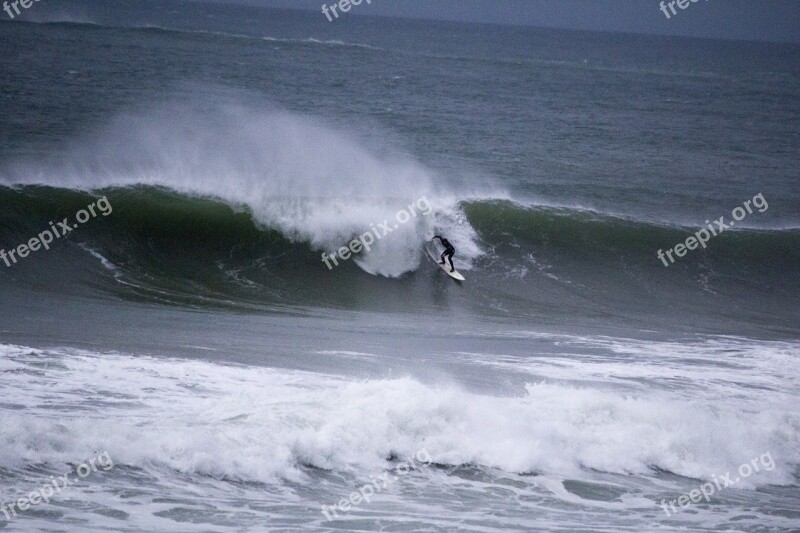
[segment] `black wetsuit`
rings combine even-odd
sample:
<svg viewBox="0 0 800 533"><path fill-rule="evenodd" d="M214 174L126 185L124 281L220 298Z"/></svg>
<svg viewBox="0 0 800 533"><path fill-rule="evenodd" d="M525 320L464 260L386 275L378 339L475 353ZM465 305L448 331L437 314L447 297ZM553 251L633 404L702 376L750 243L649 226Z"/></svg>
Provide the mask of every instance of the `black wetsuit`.
<svg viewBox="0 0 800 533"><path fill-rule="evenodd" d="M437 235L438 236L434 236L434 239L439 239L441 243L445 248L445 251L441 255L440 260L440 264L445 265L445 256L448 259L451 267L451 272L454 272L455 270L452 258L455 252L455 249L451 243L445 238L441 237Z"/></svg>

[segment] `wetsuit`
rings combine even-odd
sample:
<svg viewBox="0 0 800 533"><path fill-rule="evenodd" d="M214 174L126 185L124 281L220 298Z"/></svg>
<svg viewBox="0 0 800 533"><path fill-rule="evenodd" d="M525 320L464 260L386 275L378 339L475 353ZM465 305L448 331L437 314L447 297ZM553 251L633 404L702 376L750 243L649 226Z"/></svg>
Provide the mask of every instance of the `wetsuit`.
<svg viewBox="0 0 800 533"><path fill-rule="evenodd" d="M448 259L451 267L451 272L454 272L455 270L452 258L455 252L455 249L451 243L445 238L441 237L437 235L433 239L439 239L441 243L445 248L444 252L441 255L440 260L440 264L445 265L445 256Z"/></svg>

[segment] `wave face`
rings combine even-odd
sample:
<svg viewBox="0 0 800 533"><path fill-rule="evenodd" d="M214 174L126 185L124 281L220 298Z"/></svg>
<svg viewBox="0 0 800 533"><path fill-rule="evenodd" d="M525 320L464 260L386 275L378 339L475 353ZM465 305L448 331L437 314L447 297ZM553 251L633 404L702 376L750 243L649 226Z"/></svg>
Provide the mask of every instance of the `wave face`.
<svg viewBox="0 0 800 533"><path fill-rule="evenodd" d="M423 244L437 231L446 233L462 252L462 258L470 260L481 255L472 230L464 224L455 200L442 186L434 173L419 163L368 140L360 142L354 132L333 129L311 118L278 110L256 111L236 105L221 104L210 111L179 105L166 104L143 115L123 115L96 134L67 148L65 155L49 165L19 163L9 171L8 182L46 185L81 190L143 186L167 189L187 196L185 208L191 210L188 198L212 198L225 203L236 211L246 211L257 227L278 231L287 241L307 243L313 250L333 252L363 233L373 231L375 243L355 260L364 271L392 278L418 268ZM143 194L131 209L141 214L159 202L150 194ZM391 238L380 238L386 232L377 227L388 220ZM400 211L412 214L405 223ZM197 214L205 209L197 204ZM164 218L164 228L171 222ZM171 216L161 210L161 216Z"/></svg>
<svg viewBox="0 0 800 533"><path fill-rule="evenodd" d="M482 238L505 246L522 248L545 247L573 257L592 257L599 261L664 266L656 251L671 248L704 228L675 224L657 223L582 209L559 207L522 205L515 202L499 200L495 201L465 202L464 208L467 218ZM754 270L764 272L787 271L800 267L800 230L795 228L747 229L723 232L716 236L710 236L706 247L687 252L687 261L678 260L670 265L678 269L692 268L690 264L699 262L732 273L745 267L750 273ZM693 251L699 257L699 261L691 261Z"/></svg>
<svg viewBox="0 0 800 533"><path fill-rule="evenodd" d="M143 243L156 243L165 253L179 249L225 253L234 245L252 249L257 259L259 247L274 245L276 251L334 251L365 232L372 232L375 243L357 256L355 263L371 274L393 277L418 269L422 248L435 232L444 233L456 244L460 261L503 259L518 262L530 257L531 249L575 262L590 257L595 261L661 266L655 251L683 241L698 228L661 225L578 209L524 205L506 200L456 200L430 191L416 200L385 196L378 190L364 197L335 194L335 179L321 178L326 193L316 197L302 196L303 187L283 186L270 180L237 183L217 187L211 172L196 185L194 179L161 180L150 177L149 171L131 169L132 175L142 172L148 176L139 180L107 174L100 187L89 187L90 180L66 178L72 188L58 188L41 185L20 185L0 187L0 197L5 208L0 216L4 226L0 235L7 245L48 227L49 222L70 217L100 196L106 196L114 209L114 218L80 228L95 236L105 234L133 256ZM751 271L791 270L800 266L800 231L752 229L726 232L710 240L707 248L694 251L707 264L717 263L720 270L732 265L731 272L745 266ZM397 221L396 213L414 211L405 224ZM388 220L391 232L385 238L377 226ZM675 270L691 269L689 261L674 263ZM255 193L245 200L247 187ZM163 182L171 180L176 188L167 187ZM142 182L123 186L124 181Z"/></svg>
<svg viewBox="0 0 800 533"><path fill-rule="evenodd" d="M692 308L695 315L705 316L704 327L717 322L724 333L728 310L738 308L743 320L771 328L790 328L797 311L795 297L800 267L800 232L793 230L739 230L715 237L706 250L700 250L665 269L655 252L684 240L694 229L658 225L574 209L528 206L504 200L444 200L434 191L426 195L430 208L375 243L375 247L329 270L321 258L321 250L333 251L386 218L407 200L393 197L356 198L334 195L334 179L320 179L330 197L303 197L287 182L214 181L210 170L199 184L186 177L172 183L191 194L153 185L118 185L130 178L105 172L105 188L86 190L30 185L0 188L0 247L9 250L49 227L51 222L69 218L103 195L114 209L110 216L91 219L45 253L40 252L0 274L35 283L60 282L53 272L68 273L75 282L84 278L83 272L96 270L104 289L118 296L183 305L276 305L325 306L414 311L430 299L429 269L436 270L424 256L425 241L438 231L456 243L458 268L466 272L471 290L459 297L462 304L474 312L515 316L538 316L539 305L548 320L560 316L569 321L613 311L624 322L645 320L660 324L678 309ZM76 188L90 186L77 171L68 179ZM159 182L143 171L141 182ZM393 285L380 281L401 276ZM247 187L256 192L245 202Z"/></svg>
<svg viewBox="0 0 800 533"><path fill-rule="evenodd" d="M338 307L415 312L435 291L428 282L427 244L435 234L445 235L456 246L458 268L466 273L472 289L460 296L459 306L480 314L569 321L612 315L622 323L660 324L671 316L708 315L702 326L720 332L739 331L741 323L731 324L727 309L738 309L744 323L783 331L797 327L796 288L800 283L800 229L736 229L713 238L705 250L696 250L666 268L655 254L683 241L698 229L604 214L590 210L542 205L534 199L510 201L508 192L492 185L464 187L456 179L433 170L406 154L383 132L360 133L317 118L254 103L234 103L222 96L206 106L170 101L118 116L100 129L34 159L17 158L1 169L0 245L9 250L49 227L50 222L70 218L102 194L113 207L113 215L88 222L52 251L30 259L25 268L17 266L7 274L31 283L62 284L52 272L71 272L72 279L84 280L84 271L97 269L98 280L83 283L123 298L183 305ZM324 258L368 234L370 246L346 261L322 262ZM383 284L385 278L401 278L396 286Z"/></svg>

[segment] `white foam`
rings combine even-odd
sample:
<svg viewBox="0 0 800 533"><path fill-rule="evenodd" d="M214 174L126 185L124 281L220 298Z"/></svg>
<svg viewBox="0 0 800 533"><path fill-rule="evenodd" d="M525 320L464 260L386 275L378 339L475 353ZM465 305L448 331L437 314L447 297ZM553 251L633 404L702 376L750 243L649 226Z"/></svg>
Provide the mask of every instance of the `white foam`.
<svg viewBox="0 0 800 533"><path fill-rule="evenodd" d="M303 464L339 471L374 471L383 467L388 455L406 456L425 448L436 463L455 465L470 463L520 473L535 471L563 478L591 469L605 472L651 474L654 467L698 478L711 478L769 451L778 467L746 480L752 486L792 482L792 471L800 461L800 421L792 406L752 405L746 410L722 397L690 401L654 391L633 394L553 383L530 384L517 398L473 394L451 386L426 385L411 379L359 381L312 373L75 351L40 351L22 347L0 346L4 378L0 384L1 397L24 399L27 411L0 410L0 466L10 468L42 462L71 461L97 450L107 450L117 463L223 478L270 482L279 479L304 480Z"/></svg>
<svg viewBox="0 0 800 533"><path fill-rule="evenodd" d="M97 251L80 242L79 247L88 253L93 257L101 262L102 266L108 270L113 271L118 271L117 267L109 260L103 256Z"/></svg>

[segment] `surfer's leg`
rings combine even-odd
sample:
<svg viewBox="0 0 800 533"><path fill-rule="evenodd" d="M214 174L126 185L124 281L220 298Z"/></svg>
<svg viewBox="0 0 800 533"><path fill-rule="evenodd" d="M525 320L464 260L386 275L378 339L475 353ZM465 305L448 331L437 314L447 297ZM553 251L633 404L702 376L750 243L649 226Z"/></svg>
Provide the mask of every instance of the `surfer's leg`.
<svg viewBox="0 0 800 533"><path fill-rule="evenodd" d="M447 253L446 251L441 254L439 264L445 265L445 254Z"/></svg>
<svg viewBox="0 0 800 533"><path fill-rule="evenodd" d="M448 253L448 258L451 268L451 272L454 272L455 270L452 258L454 254L452 251L449 255Z"/></svg>

